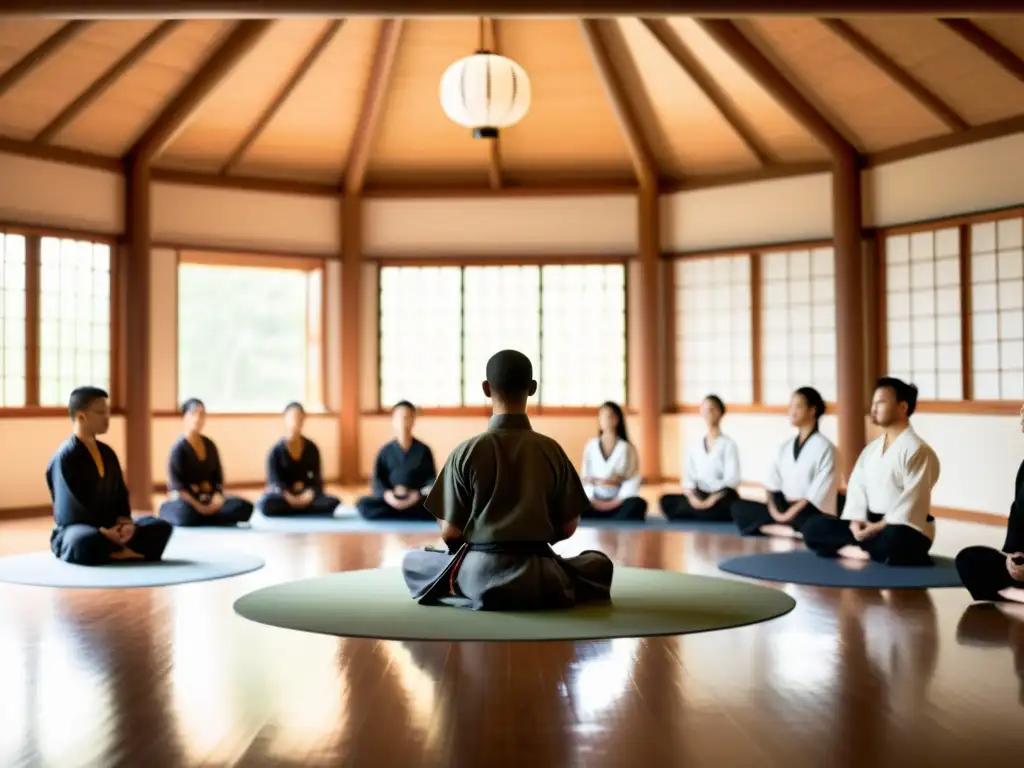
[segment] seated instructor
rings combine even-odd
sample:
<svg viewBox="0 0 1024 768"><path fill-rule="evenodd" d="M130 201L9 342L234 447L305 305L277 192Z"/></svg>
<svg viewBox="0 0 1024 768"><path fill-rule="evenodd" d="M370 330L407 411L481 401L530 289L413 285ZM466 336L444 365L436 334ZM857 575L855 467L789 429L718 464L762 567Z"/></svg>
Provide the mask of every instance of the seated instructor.
<svg viewBox="0 0 1024 768"><path fill-rule="evenodd" d="M537 390L530 360L519 351L502 350L488 360L483 392L492 402L492 414L487 431L460 444L448 458L424 505L437 518L448 552L430 549L407 552L403 561L404 576L412 597L421 603L440 603L479 610L524 610L569 607L580 602L609 600L614 565L605 554L591 550L565 559L553 553L551 544L571 537L590 504L573 464L556 441L533 431L526 412L527 401Z"/></svg>
<svg viewBox="0 0 1024 768"><path fill-rule="evenodd" d="M168 466L168 482L169 498L160 507L159 516L177 526L230 526L249 521L253 511L252 503L237 497L225 497L223 493L223 472L216 443L201 433L207 416L202 400L191 398L182 405L184 433L171 448Z"/></svg>
<svg viewBox="0 0 1024 768"><path fill-rule="evenodd" d="M301 404L293 402L286 406L284 413L286 435L273 446L267 457L267 490L255 506L267 517L298 515L332 516L340 502L336 497L324 494L319 450L315 443L302 434L306 412Z"/></svg>
<svg viewBox="0 0 1024 768"><path fill-rule="evenodd" d="M767 499L764 503L740 498L732 503L730 510L740 532L745 535L763 534L799 538L803 527L809 520L822 513L835 517L838 491L835 464L835 445L819 431L819 422L826 410L826 404L818 391L811 387L802 387L793 393L789 407L790 422L798 430L797 435L780 446L771 467L765 487Z"/></svg>
<svg viewBox="0 0 1024 768"><path fill-rule="evenodd" d="M866 446L860 454L849 479L841 518L818 516L803 527L805 545L822 556L875 561L892 566L914 566L931 565L929 553L935 533L934 518L931 514L931 492L940 475L940 463L934 451L917 434L908 421L917 406L917 388L896 378L882 377L876 384L871 407L871 421L882 429L882 434Z"/></svg>
<svg viewBox="0 0 1024 768"><path fill-rule="evenodd" d="M360 498L357 502L357 512L366 519L434 520L432 516L423 505L424 494L428 493L436 478L436 470L433 456L430 447L413 437L412 433L417 411L412 403L402 400L392 408L392 422L395 438L380 449L375 460L371 483L372 495Z"/></svg>
<svg viewBox="0 0 1024 768"><path fill-rule="evenodd" d="M171 524L153 517L132 520L128 492L117 456L110 447L95 439L109 430L110 411L107 392L94 387L79 387L70 394L69 413L74 425L74 434L64 442L50 461L46 471L47 483L53 504L55 525L51 535L51 551L60 559L76 565L100 565L119 560L159 561L173 531Z"/></svg>
<svg viewBox="0 0 1024 768"><path fill-rule="evenodd" d="M1024 603L1024 460L1017 471L1015 483L1015 496L1010 508L1005 541L1001 552L990 547L972 546L961 551L956 558L956 566L962 581L974 600L999 602L1007 601ZM1024 406L1020 412L1021 429L1024 433Z"/></svg>

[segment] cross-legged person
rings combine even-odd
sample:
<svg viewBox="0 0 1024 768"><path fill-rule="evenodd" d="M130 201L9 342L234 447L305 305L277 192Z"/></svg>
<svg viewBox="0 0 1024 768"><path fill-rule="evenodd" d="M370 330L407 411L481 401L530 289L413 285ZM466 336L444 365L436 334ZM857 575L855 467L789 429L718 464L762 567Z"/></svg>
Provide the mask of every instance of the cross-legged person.
<svg viewBox="0 0 1024 768"><path fill-rule="evenodd" d="M588 441L584 451L581 474L585 492L591 501L592 508L583 514L584 518L641 522L645 520L648 506L646 500L638 496L642 479L640 471L637 451L629 440L623 412L619 405L610 401L603 404L598 411L598 436Z"/></svg>
<svg viewBox="0 0 1024 768"><path fill-rule="evenodd" d="M69 413L74 425L73 434L59 448L47 466L46 479L53 506L55 524L50 541L53 554L68 563L92 566L125 560L159 561L174 530L170 524L154 517L132 518L128 492L117 455L109 446L96 438L109 430L110 410L107 392L96 387L79 387L70 394Z"/></svg>
<svg viewBox="0 0 1024 768"><path fill-rule="evenodd" d="M940 463L934 451L915 431L909 421L916 407L917 391L915 386L893 377L883 377L876 383L871 408L871 419L883 433L864 448L857 460L848 482L844 507L840 518L821 515L803 526L804 541L808 547L822 556L866 560L894 566L919 566L932 564L929 553L935 534L935 523L931 511L931 492L940 475Z"/></svg>

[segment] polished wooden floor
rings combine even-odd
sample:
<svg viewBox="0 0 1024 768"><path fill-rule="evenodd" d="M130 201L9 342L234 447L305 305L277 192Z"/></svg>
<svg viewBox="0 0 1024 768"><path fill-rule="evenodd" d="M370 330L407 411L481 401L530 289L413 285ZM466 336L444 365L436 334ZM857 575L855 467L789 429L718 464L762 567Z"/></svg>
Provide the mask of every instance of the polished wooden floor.
<svg viewBox="0 0 1024 768"><path fill-rule="evenodd" d="M1024 614L971 604L963 590L884 592L782 586L799 601L796 610L781 619L748 628L681 637L576 643L472 644L378 642L302 634L251 623L232 613L232 601L257 587L340 570L398 564L405 549L430 542L428 535L202 533L225 547L242 548L267 558L265 569L233 579L155 589L66 591L0 584L0 767L289 766L611 768L686 766L715 768L941 766L1020 766L1024 748ZM619 563L713 574L720 557L793 544L699 534L580 531L567 548L602 547ZM0 554L46 548L48 521L26 520L0 523ZM965 543L1001 543L1001 530L943 520L937 550L952 552Z"/></svg>

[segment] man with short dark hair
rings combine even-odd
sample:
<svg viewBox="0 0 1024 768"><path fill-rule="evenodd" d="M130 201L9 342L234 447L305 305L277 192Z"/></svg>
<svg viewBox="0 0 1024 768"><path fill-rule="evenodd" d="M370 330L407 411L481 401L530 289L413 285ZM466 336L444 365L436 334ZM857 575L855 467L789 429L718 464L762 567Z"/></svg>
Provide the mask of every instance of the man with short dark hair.
<svg viewBox="0 0 1024 768"><path fill-rule="evenodd" d="M128 492L117 456L109 446L96 439L109 429L110 411L107 392L96 387L80 387L71 392L68 411L74 424L74 434L62 444L47 467L47 482L54 508L55 526L51 535L51 550L60 559L76 565L99 565L119 560L159 561L174 529L170 524L152 516L132 521Z"/></svg>
<svg viewBox="0 0 1024 768"><path fill-rule="evenodd" d="M806 546L823 556L875 561L883 564L912 566L931 565L929 553L935 534L934 518L931 514L931 492L940 475L940 463L934 451L916 433L908 421L917 404L917 387L895 378L883 377L877 381L871 408L872 420L883 432L861 452L849 480L841 519L819 516L808 523L803 532Z"/></svg>
<svg viewBox="0 0 1024 768"><path fill-rule="evenodd" d="M493 403L487 431L460 444L448 458L424 505L438 520L448 552L429 548L407 553L402 564L405 579L412 596L421 603L441 603L480 610L525 610L568 607L580 602L609 600L614 565L605 554L591 550L566 559L554 554L550 545L573 535L582 515L591 505L572 462L554 440L533 431L526 412L528 398L537 392L530 360L520 352L505 349L489 359L482 391Z"/></svg>
<svg viewBox="0 0 1024 768"><path fill-rule="evenodd" d="M433 455L429 447L412 435L416 416L416 407L407 400L401 400L392 409L392 424L395 438L380 449L375 460L371 481L372 495L359 498L356 506L359 514L366 519L433 520L432 516L423 505L423 500L433 484L437 475Z"/></svg>

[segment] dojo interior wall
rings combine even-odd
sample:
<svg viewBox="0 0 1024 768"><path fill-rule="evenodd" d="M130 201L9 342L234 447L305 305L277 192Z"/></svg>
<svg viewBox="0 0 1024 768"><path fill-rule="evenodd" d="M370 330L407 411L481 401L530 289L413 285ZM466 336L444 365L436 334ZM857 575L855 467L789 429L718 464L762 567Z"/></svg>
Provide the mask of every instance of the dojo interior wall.
<svg viewBox="0 0 1024 768"><path fill-rule="evenodd" d="M151 309L153 445L154 482L165 482L165 452L178 431L176 377L176 247L211 248L255 253L288 252L327 258L328 319L340 317L337 255L340 248L337 202L329 198L159 183L153 186L153 303ZM598 256L636 253L637 207L633 196L584 196L576 197L457 199L367 199L363 238L367 257L512 256L550 253ZM831 182L828 173L668 194L662 198L662 249L684 253L831 237ZM1024 134L887 164L864 172L864 217L866 226L886 226L1024 203ZM123 231L123 181L116 173L0 153L0 222L117 235ZM1006 515L1021 446L1017 417L923 412L914 419L918 430L937 448L945 470L934 500L937 505ZM0 419L0 482L5 489L0 507L35 507L47 502L42 468L69 428L66 417ZM212 415L208 430L219 443L229 477L240 484L261 481L265 449L280 433L280 415ZM360 373L360 468L368 474L374 451L389 436L389 420L376 403L376 271L370 261L364 271ZM759 483L772 450L789 431L784 415L736 412L728 417L727 428L741 445L745 481ZM664 474L677 477L685 446L700 431L694 415L669 413L661 417L661 459ZM419 429L440 456L483 425L480 417L424 416ZM537 426L559 440L575 460L595 428L593 415L538 416ZM340 449L336 415L311 415L308 431L321 447L327 478L336 478ZM115 416L108 440L126 463L124 417ZM327 360L329 394L336 392L343 360ZM834 419L827 416L822 430L836 438ZM631 341L637 334L633 312L628 333ZM631 417L630 427L639 438L639 422ZM630 356L630 372L641 362Z"/></svg>

